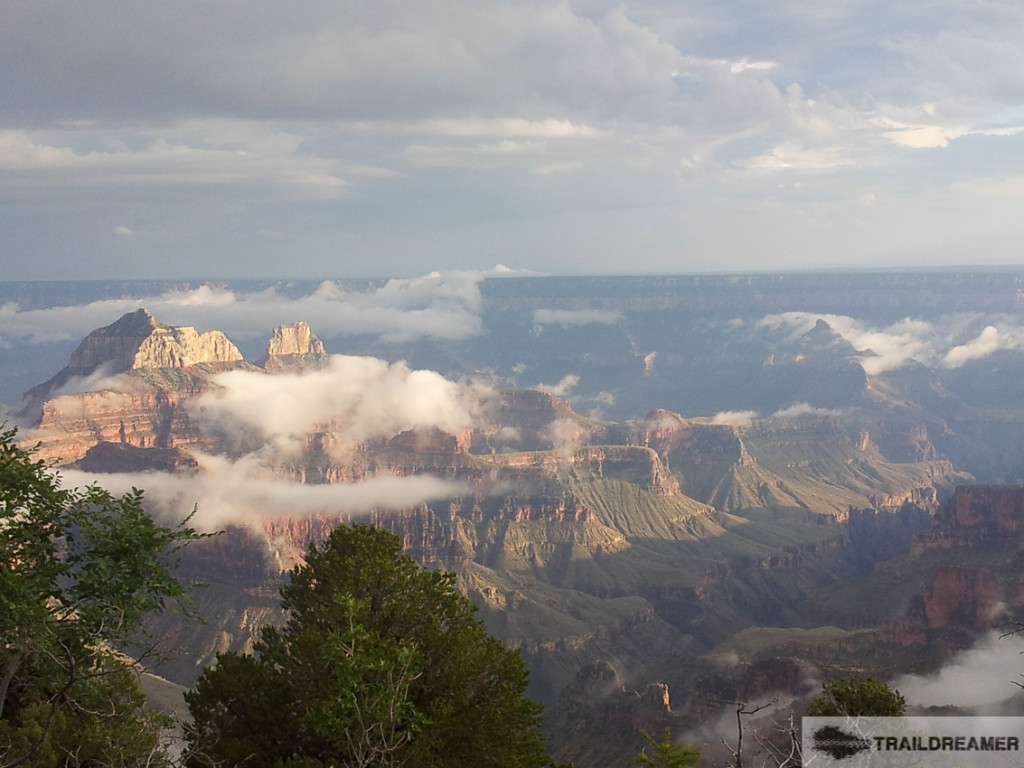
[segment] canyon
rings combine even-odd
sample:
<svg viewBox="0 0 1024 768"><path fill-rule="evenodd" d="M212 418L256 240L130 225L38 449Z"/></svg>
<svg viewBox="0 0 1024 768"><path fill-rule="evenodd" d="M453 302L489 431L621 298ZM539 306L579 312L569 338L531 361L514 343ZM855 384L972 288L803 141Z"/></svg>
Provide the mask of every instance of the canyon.
<svg viewBox="0 0 1024 768"><path fill-rule="evenodd" d="M167 478L195 490L200 511L216 502L200 495L243 467L248 473L240 486L285 488L216 525L224 532L186 550L181 574L209 584L195 598L206 623L188 628L167 617L153 627L179 648L157 672L187 686L221 650L246 650L261 626L280 620L276 589L309 544L343 521L369 521L398 533L408 553L426 566L451 569L493 633L522 652L532 671L530 694L546 703L549 743L559 759L626 766L638 749L638 730L685 732L718 715L722 701L754 701L782 694L796 706L815 692L810 681L845 673L886 675L932 669L1003 622L1016 620L1024 586L1018 575L1024 489L977 482L965 467L989 415L938 385L935 371L905 370L868 376L860 352L841 340L826 320L769 348L722 348L735 363L716 370L680 340L657 349L617 342L622 326L609 326L605 356L588 356L579 387L593 393L567 399L547 387L519 386L526 376L505 370L522 360L550 382L573 368L526 348L530 334L575 360L597 345L591 329L519 326L491 356L492 365L468 364L456 344L443 383L396 361L363 397L383 395L397 377L420 376L424 383L466 411L408 424L354 437L355 411L334 410L295 434L269 435L263 421L228 421L221 413L233 404L235 378L298 387L330 374L337 360L305 321L275 327L257 363L250 363L224 333L165 325L140 308L84 337L61 372L27 392L23 440L55 466L113 484L124 478L146 489L156 514L168 514L160 498ZM577 303L567 286L558 306L649 314L642 322L667 324L663 303L681 318L727 316L744 286L723 278L709 286L666 282L671 298L607 299ZM325 503L314 509L300 508L306 492L426 479L447 483L442 494L406 503ZM741 404L722 416L700 416L658 405L617 421L593 406L601 390L629 373L614 406L683 402L694 392L711 392L709 402ZM541 292L525 283L483 294L496 314L548 308L549 281ZM967 293L1014 312L1019 298L982 280ZM437 341L414 349L394 341L391 352L408 351L410 360L444 357ZM890 295L849 297L896 312L896 289ZM987 450L1004 450L1019 438L1007 427ZM477 380L458 382L454 370L474 370ZM678 295L704 297L682 312ZM1012 477L1016 465L1006 458L996 474ZM600 367L606 378L585 383ZM793 281L795 293L815 284ZM251 409L273 411L270 399Z"/></svg>

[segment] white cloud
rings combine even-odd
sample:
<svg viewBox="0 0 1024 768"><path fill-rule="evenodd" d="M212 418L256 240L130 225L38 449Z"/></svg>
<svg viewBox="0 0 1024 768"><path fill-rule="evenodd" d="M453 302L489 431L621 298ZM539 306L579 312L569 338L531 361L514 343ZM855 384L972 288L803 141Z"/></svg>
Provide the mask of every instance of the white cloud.
<svg viewBox="0 0 1024 768"><path fill-rule="evenodd" d="M758 415L756 411L725 411L715 414L712 418L711 423L717 425L721 425L741 428L750 426L752 422Z"/></svg>
<svg viewBox="0 0 1024 768"><path fill-rule="evenodd" d="M303 275L399 274L441 266L482 266L498 256L554 272L617 271L626 252L635 272L667 272L961 261L980 235L995 246L981 249L993 262L1013 263L1022 232L1008 200L985 206L971 192L972 180L992 191L1009 170L998 158L1014 155L1020 138L1019 81L1024 12L1013 4L940 2L940 12L924 6L781 2L765 8L736 4L597 3L572 0L429 0L396 8L384 2L307 0L300 11L275 1L185 0L181 8L110 0L86 13L76 0L8 0L0 33L0 70L6 74L0 108L0 229L17 260L9 275L29 279L59 273L77 277L150 277L173 264L190 275L265 275L300 269ZM146 233L145 255L109 233L117 221ZM31 258L35 251L56 254L46 265ZM866 185L879 203L865 212Z"/></svg>
<svg viewBox="0 0 1024 768"><path fill-rule="evenodd" d="M953 347L946 354L942 360L943 367L950 368L960 367L970 360L985 357L1000 348L1000 342L999 333L996 327L989 325L982 330L978 337L967 343Z"/></svg>
<svg viewBox="0 0 1024 768"><path fill-rule="evenodd" d="M182 476L159 473L121 473L97 475L76 470L61 470L63 485L69 487L97 483L115 494L127 493L133 488L142 488L148 501L166 521L183 520L195 507L197 511L192 523L201 530L217 530L230 523L259 527L262 518L283 515L329 514L363 514L377 508L402 508L463 494L468 490L464 484L440 479L427 475L399 477L380 475L355 483L303 485L276 478L251 457L238 461L217 457L199 455L200 471L197 475Z"/></svg>
<svg viewBox="0 0 1024 768"><path fill-rule="evenodd" d="M904 695L909 705L975 707L1002 701L1020 694L1020 690L1012 683L1019 678L1024 642L1019 636L1000 637L994 634L980 641L971 649L957 653L950 663L933 675L905 675L896 679L892 684Z"/></svg>
<svg viewBox="0 0 1024 768"><path fill-rule="evenodd" d="M389 280L381 286L365 291L350 290L335 282L324 282L312 293L294 300L272 289L257 293L240 293L209 284L190 290L174 290L161 295L104 300L82 305L23 311L13 302L0 307L0 341L40 342L81 338L95 329L112 323L123 314L144 307L158 320L169 325L192 325L204 330L217 329L234 338L268 337L273 326L305 320L316 334L326 338L342 335L376 335L387 341L405 341L426 337L461 339L473 336L482 330L479 281L488 275L508 276L516 273L503 266L495 271L436 272L417 278Z"/></svg>
<svg viewBox="0 0 1024 768"><path fill-rule="evenodd" d="M861 365L869 375L875 375L901 367L913 361L933 365L936 358L936 345L940 343L940 336L929 322L906 319L882 329L868 327L858 320L847 316L820 314L801 312L790 312L766 317L760 321L761 326L778 329L783 327L791 329L791 338L796 339L811 330L819 319L825 320L831 328L858 351L871 353L860 358Z"/></svg>
<svg viewBox="0 0 1024 768"><path fill-rule="evenodd" d="M259 440L283 449L298 447L306 434L326 430L347 449L368 440L391 437L405 430L436 428L453 434L473 426L481 411L480 398L487 392L450 381L432 371L409 369L403 362L391 364L375 358L333 355L326 369L298 374L268 374L240 370L221 373L212 378L216 387L187 403L193 419L205 428L239 437L243 445L255 432Z"/></svg>
<svg viewBox="0 0 1024 768"><path fill-rule="evenodd" d="M226 143L220 133L209 142L200 132L171 125L152 138L140 133L128 138L139 147L123 145L79 150L72 145L98 139L93 129L38 132L19 130L0 131L0 169L4 176L3 185L16 188L37 185L58 179L62 184L73 186L104 184L129 185L172 184L245 184L262 183L289 187L318 195L335 193L349 184L340 174L344 168L337 160L304 155L298 152L301 138L275 136L272 129L262 136L240 136L236 142Z"/></svg>
<svg viewBox="0 0 1024 768"><path fill-rule="evenodd" d="M72 376L54 392L50 393L49 398L55 398L64 395L91 392L128 393L133 389L133 382L120 374L112 374L109 365L103 364L87 375L83 376ZM116 407L123 399L114 398L108 405ZM63 400L54 405L60 409Z"/></svg>
<svg viewBox="0 0 1024 768"><path fill-rule="evenodd" d="M396 124L393 128L447 136L489 136L551 138L591 138L599 136L601 132L591 126L562 119L531 120L520 118L486 118L455 118L430 121L405 127Z"/></svg>
<svg viewBox="0 0 1024 768"><path fill-rule="evenodd" d="M562 398L567 397L578 384L580 379L579 375L571 374L564 375L557 384L551 385L541 383L535 386L534 389Z"/></svg>
<svg viewBox="0 0 1024 768"><path fill-rule="evenodd" d="M978 314L962 314L938 316L929 321L917 320L909 318L882 328L874 328L859 320L846 316L798 312L791 312L764 317L759 325L777 331L789 330L789 341L794 341L812 329L819 319L825 320L833 330L863 355L858 359L867 374L876 375L916 362L932 367L957 368L971 360L983 358L1000 349L1024 349L1024 327L1019 318L1007 316L986 316ZM986 326L976 337L965 343L958 344L954 341L963 337L965 331L981 321L987 321Z"/></svg>
<svg viewBox="0 0 1024 768"><path fill-rule="evenodd" d="M587 441L588 435L580 427L578 423L570 419L556 419L549 423L547 427L540 434L541 438L550 441L553 450L560 454L561 461L571 461L575 448Z"/></svg>
<svg viewBox="0 0 1024 768"><path fill-rule="evenodd" d="M772 418L792 418L811 414L815 415L834 416L839 415L839 412L834 410L815 407L805 402L798 402L779 410L772 414Z"/></svg>
<svg viewBox="0 0 1024 768"><path fill-rule="evenodd" d="M905 147L917 149L947 147L950 141L971 132L964 126L950 127L938 125L906 124L879 117L875 122L886 129L880 134L894 143Z"/></svg>
<svg viewBox="0 0 1024 768"><path fill-rule="evenodd" d="M853 165L855 160L844 155L840 149L834 147L814 149L807 149L796 143L787 143L773 148L769 154L753 158L746 166L754 170L775 171L786 169L810 171L832 169Z"/></svg>

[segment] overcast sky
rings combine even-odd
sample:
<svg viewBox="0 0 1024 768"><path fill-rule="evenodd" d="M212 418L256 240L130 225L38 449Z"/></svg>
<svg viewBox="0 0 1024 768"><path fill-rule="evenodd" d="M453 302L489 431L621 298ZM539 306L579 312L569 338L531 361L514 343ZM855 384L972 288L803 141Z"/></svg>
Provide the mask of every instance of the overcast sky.
<svg viewBox="0 0 1024 768"><path fill-rule="evenodd" d="M483 269L496 264L555 274L676 272L1024 263L1024 3L980 0L787 0L507 2L503 0L179 0L157 4L127 0L4 0L0 6L0 279L194 277L299 277L414 276L436 269Z"/></svg>

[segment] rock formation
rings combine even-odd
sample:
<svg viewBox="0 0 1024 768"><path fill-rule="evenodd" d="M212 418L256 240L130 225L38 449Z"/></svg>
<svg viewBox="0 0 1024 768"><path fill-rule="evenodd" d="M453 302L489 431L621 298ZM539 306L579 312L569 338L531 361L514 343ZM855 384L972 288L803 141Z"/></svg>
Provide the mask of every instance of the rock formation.
<svg viewBox="0 0 1024 768"><path fill-rule="evenodd" d="M156 321L145 308L124 315L113 324L92 331L71 354L68 365L51 379L25 393L24 408L27 413L37 412L46 400L67 392L78 392L102 387L103 379L117 375L164 368L183 369L203 365L222 367L241 363L243 358L236 346L219 330L200 334L192 326L172 327Z"/></svg>
<svg viewBox="0 0 1024 768"><path fill-rule="evenodd" d="M163 449L198 444L202 440L182 403L206 390L210 374L246 365L237 347L219 330L200 334L192 327L172 327L159 322L143 308L89 334L71 354L68 365L54 377L25 394L26 412L36 414L41 459L67 464L82 459L94 445L104 442Z"/></svg>
<svg viewBox="0 0 1024 768"><path fill-rule="evenodd" d="M288 371L292 372L323 367L328 359L323 343L314 335L306 322L299 321L289 325L275 327L268 343L266 355L256 364L268 371L276 373Z"/></svg>
<svg viewBox="0 0 1024 768"><path fill-rule="evenodd" d="M171 327L157 321L143 308L123 316L113 324L96 330L89 334L72 354L67 369L73 375L89 375L102 365L109 374L144 368L181 368L202 363L229 363L242 361L242 353L218 330L200 334L192 327Z"/></svg>

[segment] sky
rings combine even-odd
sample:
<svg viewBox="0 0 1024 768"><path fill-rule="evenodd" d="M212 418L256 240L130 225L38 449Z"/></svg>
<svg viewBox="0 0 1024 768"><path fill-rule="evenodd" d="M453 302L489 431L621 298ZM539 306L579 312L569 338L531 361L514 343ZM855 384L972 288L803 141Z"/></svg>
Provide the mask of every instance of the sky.
<svg viewBox="0 0 1024 768"><path fill-rule="evenodd" d="M0 279L304 277L410 277L438 270L487 269L497 264L549 274L672 273L1020 264L1024 216L1024 4L983 0L871 0L569 1L327 0L179 0L170 4L122 0L3 0L0 28Z"/></svg>

